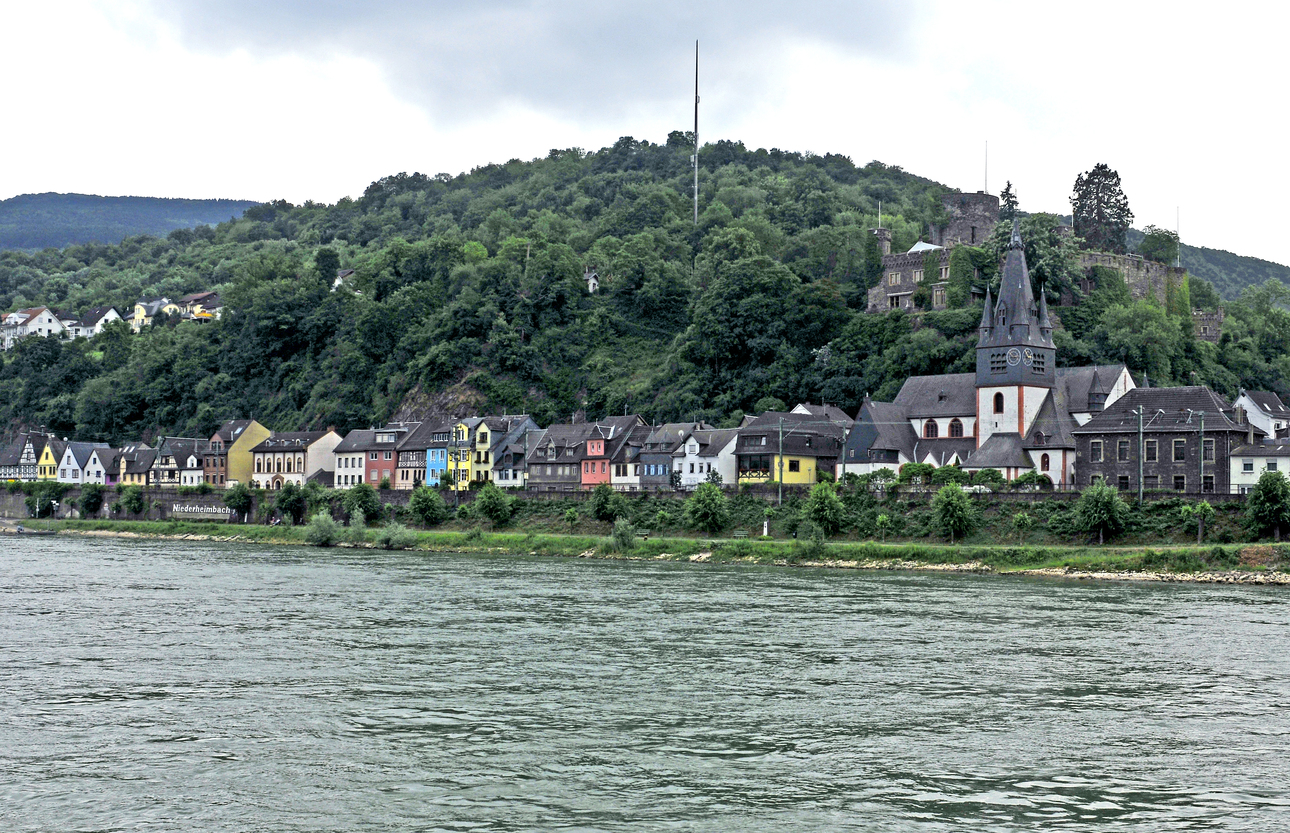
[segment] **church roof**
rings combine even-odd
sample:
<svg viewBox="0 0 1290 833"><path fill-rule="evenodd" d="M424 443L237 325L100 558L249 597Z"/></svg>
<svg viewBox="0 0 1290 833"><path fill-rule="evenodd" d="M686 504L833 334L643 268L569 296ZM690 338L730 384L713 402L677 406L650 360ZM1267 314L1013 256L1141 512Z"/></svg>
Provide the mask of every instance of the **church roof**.
<svg viewBox="0 0 1290 833"><path fill-rule="evenodd" d="M1018 223L1014 218L1012 237L1006 253L1002 274L999 297L994 306L992 319L987 327L983 317L979 346L1029 346L1054 348L1051 333L1051 323L1048 319L1046 302L1037 305L1032 288Z"/></svg>
<svg viewBox="0 0 1290 833"><path fill-rule="evenodd" d="M1014 433L997 433L990 436L964 463L964 467L975 469L992 468L996 469L1015 468L1033 469L1033 463L1023 449L1021 437Z"/></svg>
<svg viewBox="0 0 1290 833"><path fill-rule="evenodd" d="M893 403L904 408L908 418L963 416L976 414L976 377L974 373L960 373L909 377L895 398Z"/></svg>

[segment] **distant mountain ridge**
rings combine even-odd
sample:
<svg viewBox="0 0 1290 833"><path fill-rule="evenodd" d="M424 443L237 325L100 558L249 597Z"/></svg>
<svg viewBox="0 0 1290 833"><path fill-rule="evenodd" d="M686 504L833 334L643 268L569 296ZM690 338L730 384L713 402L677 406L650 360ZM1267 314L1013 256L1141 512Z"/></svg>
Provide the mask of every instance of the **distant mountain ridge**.
<svg viewBox="0 0 1290 833"><path fill-rule="evenodd" d="M241 216L246 209L259 204L255 201L224 199L187 199L123 196L110 197L80 194L49 193L23 194L0 202L0 250L9 249L39 250L93 242L115 244L130 236L145 234L164 236L175 229L217 224Z"/></svg>

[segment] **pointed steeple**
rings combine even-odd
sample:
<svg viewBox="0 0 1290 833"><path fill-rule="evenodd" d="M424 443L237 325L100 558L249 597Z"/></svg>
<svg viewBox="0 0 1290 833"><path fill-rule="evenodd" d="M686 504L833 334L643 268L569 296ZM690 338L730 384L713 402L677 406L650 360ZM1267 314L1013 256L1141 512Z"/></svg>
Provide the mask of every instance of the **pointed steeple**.
<svg viewBox="0 0 1290 833"><path fill-rule="evenodd" d="M984 344L989 337L993 327L992 318L993 314L992 303L992 298L990 289L987 285L987 293L985 298L982 317L979 326L979 343Z"/></svg>
<svg viewBox="0 0 1290 833"><path fill-rule="evenodd" d="M1000 295L995 306L991 344L1042 347L1054 347L1051 337L1051 322L1036 303L1025 258L1024 245L1021 239L1018 220L1014 219L1011 239L1006 251L1001 282Z"/></svg>
<svg viewBox="0 0 1290 833"><path fill-rule="evenodd" d="M1041 336L1046 339L1051 340L1051 334L1053 329L1049 315L1046 300L1046 292L1041 288L1038 305L1038 326Z"/></svg>

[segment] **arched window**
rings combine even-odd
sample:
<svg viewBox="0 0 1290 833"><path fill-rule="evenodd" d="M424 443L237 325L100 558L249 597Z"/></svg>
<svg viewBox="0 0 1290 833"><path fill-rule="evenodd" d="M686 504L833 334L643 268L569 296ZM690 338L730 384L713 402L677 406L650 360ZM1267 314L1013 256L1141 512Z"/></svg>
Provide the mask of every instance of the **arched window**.
<svg viewBox="0 0 1290 833"><path fill-rule="evenodd" d="M1041 471L1046 472L1050 470L1050 455L1046 453L1041 456L1040 465Z"/></svg>
<svg viewBox="0 0 1290 833"><path fill-rule="evenodd" d="M292 468L292 461L290 457L286 461L286 469L285 469L287 473L291 473L293 469Z"/></svg>
<svg viewBox="0 0 1290 833"><path fill-rule="evenodd" d="M1002 393L995 393L993 401L993 411L997 414L1002 414L1004 411L1004 398Z"/></svg>
<svg viewBox="0 0 1290 833"><path fill-rule="evenodd" d="M263 473L263 458L257 458L256 463L256 473Z"/></svg>
<svg viewBox="0 0 1290 833"><path fill-rule="evenodd" d="M939 435L938 425L935 420L930 419L925 421L924 428L924 438L937 438Z"/></svg>
<svg viewBox="0 0 1290 833"><path fill-rule="evenodd" d="M276 460L276 471L281 474L283 470L283 461L281 457Z"/></svg>
<svg viewBox="0 0 1290 833"><path fill-rule="evenodd" d="M303 463L303 457L298 455L296 459L296 468L297 472L303 472L304 468Z"/></svg>
<svg viewBox="0 0 1290 833"><path fill-rule="evenodd" d="M956 418L951 420L949 428L949 436L952 438L960 438L964 436L963 424L960 419Z"/></svg>

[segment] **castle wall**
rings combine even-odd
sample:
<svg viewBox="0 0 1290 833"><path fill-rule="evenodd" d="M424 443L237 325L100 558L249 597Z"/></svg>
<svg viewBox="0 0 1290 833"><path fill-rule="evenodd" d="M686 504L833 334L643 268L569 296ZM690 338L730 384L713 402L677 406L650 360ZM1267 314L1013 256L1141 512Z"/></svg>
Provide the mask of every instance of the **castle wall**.
<svg viewBox="0 0 1290 833"><path fill-rule="evenodd" d="M1080 266L1085 272L1095 266L1101 266L1117 270L1122 274L1133 300L1137 301L1152 297L1163 307L1166 302L1166 286L1169 280L1180 283L1186 270L1182 268L1172 267L1144 259L1139 255L1121 255L1103 252L1085 251L1080 253Z"/></svg>
<svg viewBox="0 0 1290 833"><path fill-rule="evenodd" d="M980 246L988 239L999 221L1000 202L997 196L981 192L945 194L941 199L949 217L949 223L933 230L933 243L947 247L959 243Z"/></svg>
<svg viewBox="0 0 1290 833"><path fill-rule="evenodd" d="M1213 343L1218 343L1221 337L1224 317L1224 311L1221 307L1214 311L1202 310L1192 310L1192 316L1195 338Z"/></svg>

